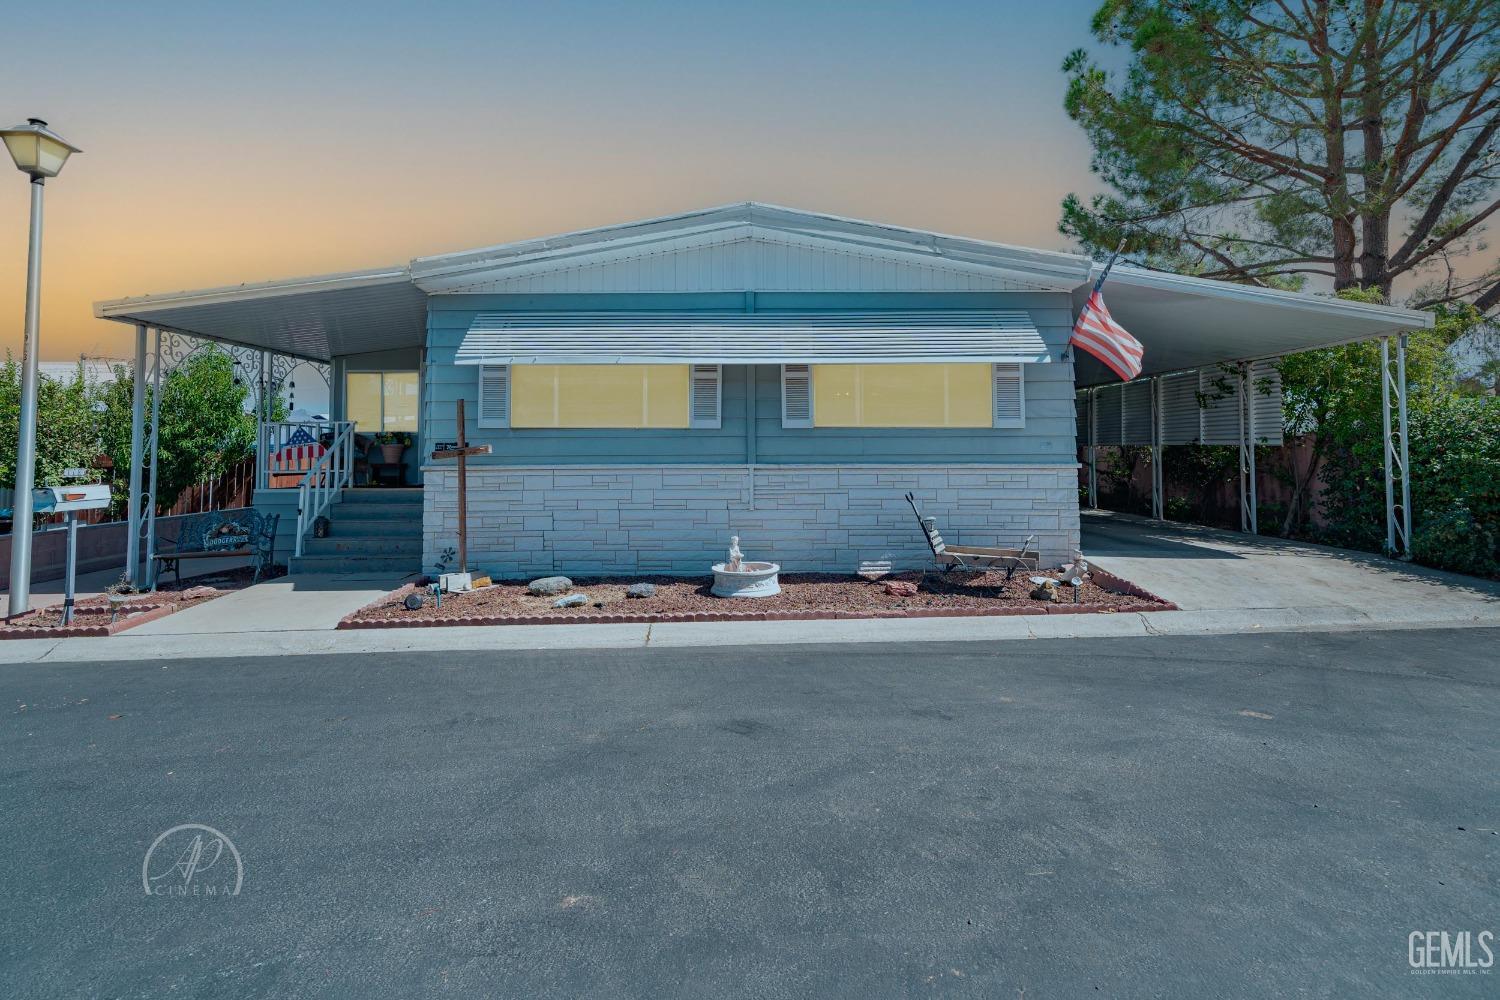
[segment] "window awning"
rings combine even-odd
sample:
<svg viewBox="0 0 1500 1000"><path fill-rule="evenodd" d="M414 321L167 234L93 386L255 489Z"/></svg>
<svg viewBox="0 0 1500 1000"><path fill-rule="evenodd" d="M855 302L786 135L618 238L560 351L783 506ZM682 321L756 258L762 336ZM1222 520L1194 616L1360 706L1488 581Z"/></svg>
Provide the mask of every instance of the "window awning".
<svg viewBox="0 0 1500 1000"><path fill-rule="evenodd" d="M708 364L1046 362L1051 356L1027 312L1019 310L976 311L763 313L570 312L566 313L482 313L474 318L457 351L456 364Z"/></svg>

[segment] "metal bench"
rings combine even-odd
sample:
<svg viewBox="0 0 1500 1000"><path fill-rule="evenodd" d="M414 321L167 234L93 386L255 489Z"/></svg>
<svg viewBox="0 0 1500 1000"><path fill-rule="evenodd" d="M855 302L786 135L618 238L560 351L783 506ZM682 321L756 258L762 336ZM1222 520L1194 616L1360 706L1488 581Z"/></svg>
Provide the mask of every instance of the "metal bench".
<svg viewBox="0 0 1500 1000"><path fill-rule="evenodd" d="M979 571L1001 568L1006 570L1006 580L1010 579L1017 568L1037 570L1040 564L1035 535L1028 535L1019 548L1000 548L959 545L947 545L938 531L935 518L923 516L918 507L913 494L909 491L905 496L916 517L936 563L946 571L956 567L966 570Z"/></svg>
<svg viewBox="0 0 1500 1000"><path fill-rule="evenodd" d="M164 572L170 568L176 581L180 581L180 564L184 560L248 557L254 568L254 582L258 582L261 576L271 565L279 514L264 515L253 508L234 511L205 513L184 519L179 535L170 550L155 552L154 557L156 572Z"/></svg>

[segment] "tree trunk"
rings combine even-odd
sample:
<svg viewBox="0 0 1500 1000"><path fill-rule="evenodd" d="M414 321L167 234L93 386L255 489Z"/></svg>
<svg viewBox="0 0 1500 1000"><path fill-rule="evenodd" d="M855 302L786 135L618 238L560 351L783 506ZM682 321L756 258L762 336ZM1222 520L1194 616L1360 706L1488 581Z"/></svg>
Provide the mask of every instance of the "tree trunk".
<svg viewBox="0 0 1500 1000"><path fill-rule="evenodd" d="M1363 192L1360 273L1362 287L1379 289L1384 300L1389 301L1392 280L1388 274L1390 211L1384 181L1387 169L1385 136L1383 130L1381 88L1375 83L1383 78L1379 33L1368 31L1363 45L1362 58L1364 93L1360 126L1363 140ZM1378 19L1383 5L1381 0L1365 0L1365 20L1371 24Z"/></svg>
<svg viewBox="0 0 1500 1000"><path fill-rule="evenodd" d="M1293 528L1302 520L1298 516L1309 488L1322 464L1323 440L1321 436L1314 434L1313 444L1306 469L1303 475L1297 477L1295 466L1293 468L1295 483L1294 491L1288 503L1288 510L1280 532L1283 537L1290 537Z"/></svg>

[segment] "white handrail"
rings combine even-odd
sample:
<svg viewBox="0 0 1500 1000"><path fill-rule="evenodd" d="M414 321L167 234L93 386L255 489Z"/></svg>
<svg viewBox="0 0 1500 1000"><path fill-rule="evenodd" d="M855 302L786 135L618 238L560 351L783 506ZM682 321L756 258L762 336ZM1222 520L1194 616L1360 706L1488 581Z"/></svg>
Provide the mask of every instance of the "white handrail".
<svg viewBox="0 0 1500 1000"><path fill-rule="evenodd" d="M302 557L305 536L315 520L323 514L351 481L354 456L354 427L352 423L340 422L342 426L336 433L326 450L307 471L298 484L298 520L295 538L295 557Z"/></svg>

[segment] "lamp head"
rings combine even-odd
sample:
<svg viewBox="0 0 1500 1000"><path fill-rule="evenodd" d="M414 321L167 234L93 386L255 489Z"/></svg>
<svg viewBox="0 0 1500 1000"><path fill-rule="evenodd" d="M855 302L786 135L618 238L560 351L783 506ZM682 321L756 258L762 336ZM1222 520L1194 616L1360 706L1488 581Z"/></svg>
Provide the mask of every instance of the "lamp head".
<svg viewBox="0 0 1500 1000"><path fill-rule="evenodd" d="M28 174L34 179L43 179L57 176L69 156L80 151L48 128L45 121L31 117L26 124L0 130L0 135L18 169Z"/></svg>

